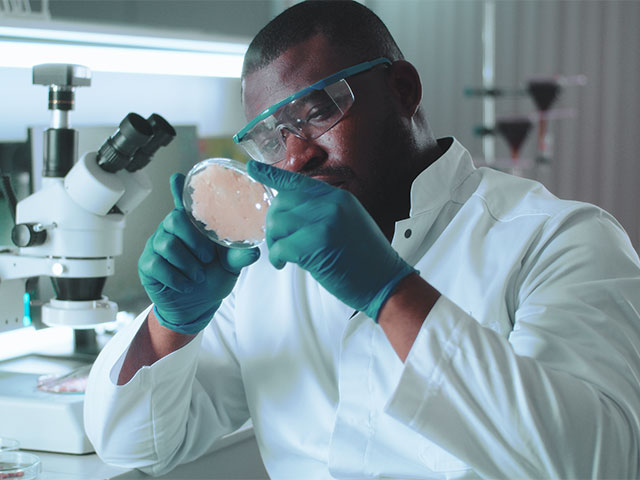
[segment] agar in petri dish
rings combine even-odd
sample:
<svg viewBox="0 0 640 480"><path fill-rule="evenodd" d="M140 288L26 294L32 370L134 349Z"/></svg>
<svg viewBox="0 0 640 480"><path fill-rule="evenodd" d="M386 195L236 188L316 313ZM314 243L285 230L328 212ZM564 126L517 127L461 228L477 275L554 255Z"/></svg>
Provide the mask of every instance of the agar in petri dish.
<svg viewBox="0 0 640 480"><path fill-rule="evenodd" d="M37 383L37 389L48 393L71 394L84 394L90 371L92 365L85 365L71 371L71 372L61 375L44 375L38 378Z"/></svg>
<svg viewBox="0 0 640 480"><path fill-rule="evenodd" d="M21 480L34 480L38 478L42 472L42 465L39 457L30 453L14 451L7 451L5 452L0 452L0 479L11 479L18 478Z"/></svg>
<svg viewBox="0 0 640 480"><path fill-rule="evenodd" d="M192 222L202 233L215 242L226 247L239 248L251 248L263 242L265 237L265 219L267 210L273 197L273 193L269 188L254 180L249 176L243 163L225 158L210 158L197 163L186 176L183 194L183 204Z"/></svg>

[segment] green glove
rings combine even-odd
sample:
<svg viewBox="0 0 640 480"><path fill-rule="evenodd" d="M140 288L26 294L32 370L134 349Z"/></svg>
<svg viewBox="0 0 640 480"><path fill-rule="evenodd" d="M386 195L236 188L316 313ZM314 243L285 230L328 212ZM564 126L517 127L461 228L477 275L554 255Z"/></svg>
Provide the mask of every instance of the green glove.
<svg viewBox="0 0 640 480"><path fill-rule="evenodd" d="M179 333L194 334L205 328L225 297L230 293L242 268L255 262L259 257L260 253L258 249L230 249L216 244L200 233L188 218L182 203L182 194L185 176L181 174L175 174L171 177L170 185L175 207L167 216L147 242L138 262L138 270L142 285L153 302L156 315L160 324Z"/></svg>
<svg viewBox="0 0 640 480"><path fill-rule="evenodd" d="M309 177L250 160L247 165L249 174L256 180L279 191L267 212L266 235L270 262L277 268L283 268L287 261L295 263L307 271L328 291L354 309L365 312L369 317L376 321L380 309L402 279L416 270L400 258L377 225L357 199L350 193Z"/></svg>

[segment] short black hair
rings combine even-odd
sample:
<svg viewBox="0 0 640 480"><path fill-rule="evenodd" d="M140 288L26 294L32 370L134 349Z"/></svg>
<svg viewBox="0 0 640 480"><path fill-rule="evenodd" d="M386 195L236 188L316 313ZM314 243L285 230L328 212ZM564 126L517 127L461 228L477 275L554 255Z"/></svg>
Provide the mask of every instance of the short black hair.
<svg viewBox="0 0 640 480"><path fill-rule="evenodd" d="M290 7L272 20L257 34L248 47L244 60L242 75L244 77L268 65L290 48L301 43L317 34L322 34L334 45L346 54L355 58L356 62L366 61L381 57L385 57L393 61L403 59L404 57L388 29L378 16L365 6L353 0L308 0Z"/></svg>

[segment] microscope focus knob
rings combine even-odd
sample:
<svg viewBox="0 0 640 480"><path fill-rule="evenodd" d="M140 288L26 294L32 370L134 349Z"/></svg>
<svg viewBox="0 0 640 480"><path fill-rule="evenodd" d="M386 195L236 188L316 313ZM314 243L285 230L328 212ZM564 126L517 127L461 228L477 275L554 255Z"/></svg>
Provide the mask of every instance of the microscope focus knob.
<svg viewBox="0 0 640 480"><path fill-rule="evenodd" d="M22 224L17 224L12 228L11 237L14 244L19 247L28 247L41 245L45 242L47 234L46 229L42 229L41 223L24 223Z"/></svg>

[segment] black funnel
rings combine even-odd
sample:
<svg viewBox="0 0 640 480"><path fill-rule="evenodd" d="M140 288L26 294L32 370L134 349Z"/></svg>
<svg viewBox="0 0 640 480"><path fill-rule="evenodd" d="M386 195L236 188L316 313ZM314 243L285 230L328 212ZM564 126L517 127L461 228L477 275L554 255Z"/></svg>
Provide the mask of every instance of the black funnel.
<svg viewBox="0 0 640 480"><path fill-rule="evenodd" d="M499 133L503 135L511 150L512 156L515 159L530 130L532 126L532 121L527 117L510 117L497 119L496 128Z"/></svg>
<svg viewBox="0 0 640 480"><path fill-rule="evenodd" d="M558 97L562 88L557 81L551 78L549 79L536 79L528 81L527 90L538 110L544 112L548 110Z"/></svg>

